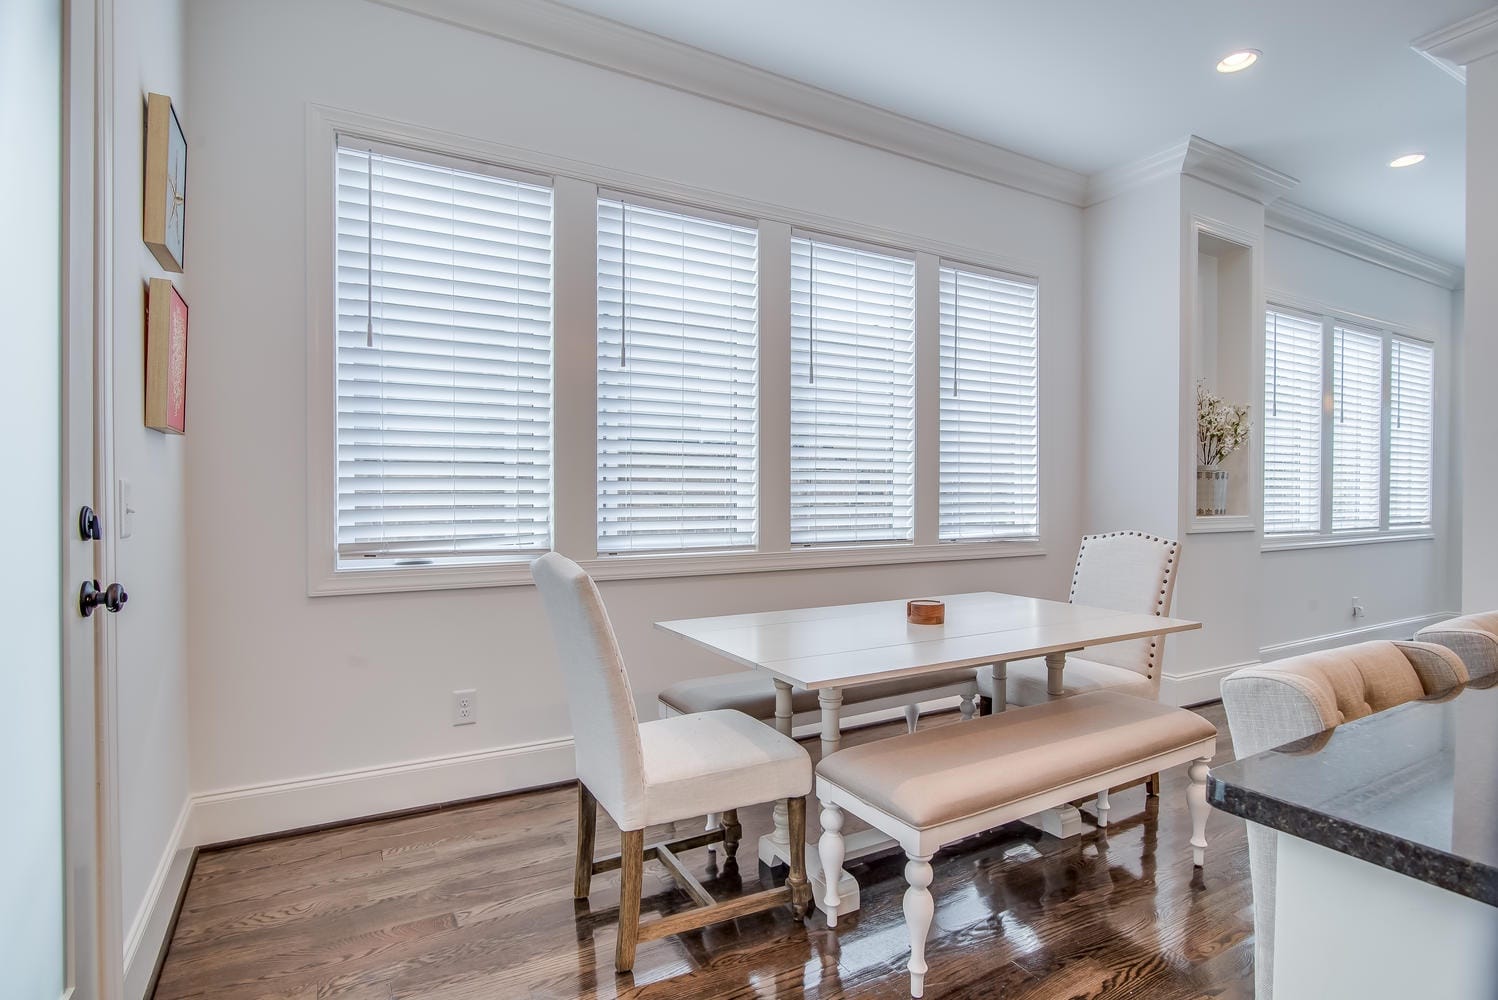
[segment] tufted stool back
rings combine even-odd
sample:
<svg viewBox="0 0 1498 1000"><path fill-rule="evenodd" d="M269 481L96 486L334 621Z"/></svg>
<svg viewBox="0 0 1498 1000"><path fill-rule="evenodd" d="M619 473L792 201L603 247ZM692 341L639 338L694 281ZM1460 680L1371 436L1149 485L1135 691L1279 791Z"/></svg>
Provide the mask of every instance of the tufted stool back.
<svg viewBox="0 0 1498 1000"><path fill-rule="evenodd" d="M1442 646L1417 642L1373 641L1294 657L1265 665L1238 670L1222 681L1222 694L1236 758L1241 759L1423 697L1442 694L1469 679L1460 657ZM1270 1000L1272 994L1276 837L1274 831L1250 822L1248 832L1254 901L1256 999Z"/></svg>
<svg viewBox="0 0 1498 1000"><path fill-rule="evenodd" d="M1498 611L1466 615L1433 625L1421 630L1415 637L1419 641L1439 644L1454 651L1460 656L1473 680L1498 675Z"/></svg>
<svg viewBox="0 0 1498 1000"><path fill-rule="evenodd" d="M1180 544L1175 541L1137 531L1120 531L1084 536L1080 546L1069 596L1070 603L1112 610L1169 616L1180 557ZM1164 636L1091 646L1084 653L1086 659L1132 670L1149 678L1158 690L1164 642Z"/></svg>

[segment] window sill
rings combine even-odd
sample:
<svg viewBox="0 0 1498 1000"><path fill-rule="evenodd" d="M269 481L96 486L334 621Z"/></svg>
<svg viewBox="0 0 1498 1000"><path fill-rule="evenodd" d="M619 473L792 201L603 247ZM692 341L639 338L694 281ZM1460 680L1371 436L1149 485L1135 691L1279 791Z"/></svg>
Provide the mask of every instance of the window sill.
<svg viewBox="0 0 1498 1000"><path fill-rule="evenodd" d="M1395 542L1433 540L1436 536L1430 528L1415 531L1337 536L1292 536L1271 540L1267 537L1261 547L1261 551L1267 552L1327 548Z"/></svg>
<svg viewBox="0 0 1498 1000"><path fill-rule="evenodd" d="M1038 539L993 542L815 548L778 552L754 552L609 556L580 561L582 566L598 581L681 578L829 568L947 562L1046 555ZM529 557L499 562L462 566L390 567L339 570L309 581L309 597L521 586L530 584Z"/></svg>

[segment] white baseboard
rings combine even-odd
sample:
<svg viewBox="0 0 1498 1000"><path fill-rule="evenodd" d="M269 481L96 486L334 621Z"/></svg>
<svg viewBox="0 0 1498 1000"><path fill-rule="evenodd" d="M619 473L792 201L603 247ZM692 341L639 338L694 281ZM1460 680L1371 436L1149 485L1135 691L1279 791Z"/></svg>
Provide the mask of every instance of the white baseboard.
<svg viewBox="0 0 1498 1000"><path fill-rule="evenodd" d="M172 931L176 905L190 872L194 843L191 836L193 805L190 797L184 803L138 912L133 917L125 938L124 996L130 1000L144 1000L163 950Z"/></svg>
<svg viewBox="0 0 1498 1000"><path fill-rule="evenodd" d="M572 738L568 737L463 754L443 756L204 793L193 796L192 825L195 844L209 845L430 805L516 791L571 780L575 775Z"/></svg>
<svg viewBox="0 0 1498 1000"><path fill-rule="evenodd" d="M1294 641L1269 645L1260 649L1260 660L1266 662L1372 640L1408 640L1420 629L1456 616L1455 612L1439 612L1431 614L1370 625L1354 629L1322 635Z"/></svg>
<svg viewBox="0 0 1498 1000"><path fill-rule="evenodd" d="M1222 679L1238 669L1258 665L1259 661L1246 661L1222 666L1207 668L1182 675L1162 674L1159 698L1162 703L1182 707L1202 704L1220 699L1220 687Z"/></svg>

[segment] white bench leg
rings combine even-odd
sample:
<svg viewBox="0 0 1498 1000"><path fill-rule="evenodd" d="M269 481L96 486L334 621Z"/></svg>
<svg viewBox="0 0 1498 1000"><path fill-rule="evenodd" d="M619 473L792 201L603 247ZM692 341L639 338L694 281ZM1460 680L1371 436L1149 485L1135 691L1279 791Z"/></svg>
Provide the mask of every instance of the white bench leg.
<svg viewBox="0 0 1498 1000"><path fill-rule="evenodd" d="M908 733L913 733L917 731L920 713L919 704L910 704L905 706L904 712Z"/></svg>
<svg viewBox="0 0 1498 1000"><path fill-rule="evenodd" d="M904 895L903 908L911 943L909 964L911 996L917 998L923 996L924 980L928 968L925 958L926 941L934 915L934 901L929 889L933 876L930 858L907 853L908 860L905 871L908 887Z"/></svg>
<svg viewBox="0 0 1498 1000"><path fill-rule="evenodd" d="M1193 850L1193 862L1196 867L1203 867L1205 850L1207 846L1205 831L1209 811L1206 792L1206 783L1210 760L1206 757L1189 764L1190 783L1187 790L1188 804L1192 822L1192 832L1191 843Z"/></svg>
<svg viewBox="0 0 1498 1000"><path fill-rule="evenodd" d="M823 902L829 928L837 925L837 915L841 900L838 888L843 874L842 869L845 853L844 839L841 832L844 819L841 807L829 802L823 802L820 817L823 832L818 843L822 871L826 886Z"/></svg>
<svg viewBox="0 0 1498 1000"><path fill-rule="evenodd" d="M961 716L964 721L973 719L975 712L975 695L961 695L960 710Z"/></svg>
<svg viewBox="0 0 1498 1000"><path fill-rule="evenodd" d="M1101 829L1106 829L1108 825L1108 815L1110 807L1109 796L1109 792L1106 788L1098 793L1096 805L1098 820L1097 826Z"/></svg>

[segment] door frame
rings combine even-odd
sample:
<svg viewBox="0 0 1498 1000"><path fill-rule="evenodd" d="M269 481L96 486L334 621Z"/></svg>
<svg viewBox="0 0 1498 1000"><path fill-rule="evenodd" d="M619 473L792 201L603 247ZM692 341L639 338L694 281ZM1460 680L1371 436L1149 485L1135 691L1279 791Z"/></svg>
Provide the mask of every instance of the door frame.
<svg viewBox="0 0 1498 1000"><path fill-rule="evenodd" d="M63 776L66 944L64 997L76 1000L122 1000L124 964L120 882L116 701L116 630L110 614L93 614L90 628L77 628L75 602L81 574L105 581L114 579L116 547L113 454L113 55L113 0L62 0L63 206L63 293L62 522L69 535L63 550L65 627L62 634ZM104 527L99 542L84 542L73 527L81 502L92 505Z"/></svg>

